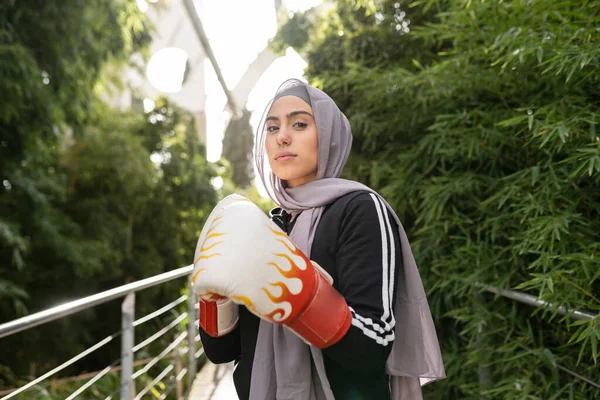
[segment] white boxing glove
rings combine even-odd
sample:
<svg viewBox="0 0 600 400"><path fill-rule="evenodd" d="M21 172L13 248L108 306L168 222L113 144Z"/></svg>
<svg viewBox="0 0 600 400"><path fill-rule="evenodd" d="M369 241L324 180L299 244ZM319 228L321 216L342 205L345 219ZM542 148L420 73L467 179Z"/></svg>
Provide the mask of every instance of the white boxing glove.
<svg viewBox="0 0 600 400"><path fill-rule="evenodd" d="M239 318L239 305L228 298L209 291L200 293L194 286L194 282L197 271L197 267L192 276L192 286L199 297L199 325L210 337L219 337L231 332L236 328ZM209 230L215 217L221 214L221 208L228 204L236 198L235 195L227 197L227 201L223 200L219 204L211 213L206 222L200 235L201 238L210 234ZM194 265L201 259L201 254L207 250L200 247L201 242L199 240L195 250Z"/></svg>
<svg viewBox="0 0 600 400"><path fill-rule="evenodd" d="M233 195L227 197L217 205L199 238L194 273L192 280L194 289L200 296L221 296L243 305L259 317L286 326L308 343L321 348L327 347L339 341L350 328L352 317L344 298L332 285L331 277L316 264L310 261L294 244L287 235L254 204L243 196Z"/></svg>

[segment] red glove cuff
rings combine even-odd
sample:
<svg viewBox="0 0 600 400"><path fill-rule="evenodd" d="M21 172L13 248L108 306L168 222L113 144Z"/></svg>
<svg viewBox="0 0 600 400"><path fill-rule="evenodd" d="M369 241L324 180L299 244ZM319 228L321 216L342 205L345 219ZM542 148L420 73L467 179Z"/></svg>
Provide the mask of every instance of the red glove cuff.
<svg viewBox="0 0 600 400"><path fill-rule="evenodd" d="M316 276L312 297L309 303L300 315L299 315L292 321L285 323L288 327L310 344L322 349L330 346L341 340L350 328L352 320L352 315L344 298L315 267L314 272Z"/></svg>
<svg viewBox="0 0 600 400"><path fill-rule="evenodd" d="M226 298L218 301L212 301L199 298L200 316L199 324L206 333L212 337L218 337L226 335L235 329L238 323L238 305L229 299Z"/></svg>

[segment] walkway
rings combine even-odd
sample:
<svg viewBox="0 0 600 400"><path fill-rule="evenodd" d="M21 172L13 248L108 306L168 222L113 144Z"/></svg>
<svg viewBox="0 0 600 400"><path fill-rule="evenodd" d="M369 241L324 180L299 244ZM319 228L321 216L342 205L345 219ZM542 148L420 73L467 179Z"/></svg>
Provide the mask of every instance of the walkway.
<svg viewBox="0 0 600 400"><path fill-rule="evenodd" d="M216 365L207 360L195 379L190 395L188 400L237 400L238 398L234 386L232 377L233 367L233 363L221 365Z"/></svg>

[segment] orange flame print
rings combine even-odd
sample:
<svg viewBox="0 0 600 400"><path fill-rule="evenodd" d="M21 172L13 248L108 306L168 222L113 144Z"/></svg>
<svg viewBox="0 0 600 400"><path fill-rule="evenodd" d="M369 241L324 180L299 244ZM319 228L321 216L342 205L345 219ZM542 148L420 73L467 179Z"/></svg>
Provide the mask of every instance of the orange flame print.
<svg viewBox="0 0 600 400"><path fill-rule="evenodd" d="M269 230L276 236L284 237L286 239L277 239L277 241L283 244L289 253L271 253L274 255L286 261L290 266L289 270L284 269L276 262L267 263L276 268L282 276L289 279L296 278L301 281L301 290L297 293L293 293L283 281L271 282L270 285L281 289L281 294L278 296L273 295L267 288L261 288L273 303L277 305L286 302L292 305L292 311L284 320L285 310L281 306L270 313L266 317L281 323L292 319L296 317L298 306L307 302L311 294L315 279L314 270L310 268L311 264L310 260L297 248L290 242L288 236L283 232L276 230L269 226ZM298 265L289 254L302 258L305 264L303 268Z"/></svg>
<svg viewBox="0 0 600 400"><path fill-rule="evenodd" d="M218 238L227 234L223 232L214 232L214 231L220 223L216 223L223 217L219 216L214 218L211 222L210 228L207 232L206 236L200 247L199 251L200 255L193 261L195 266L200 260L207 259L218 256L221 256L221 253L206 254L206 252L212 249L223 242L223 240L217 241L210 245L206 246L207 240ZM207 270L204 268L199 268L196 272L192 277L192 284L194 284L198 276L201 272Z"/></svg>
<svg viewBox="0 0 600 400"><path fill-rule="evenodd" d="M247 308L256 313L256 308L253 303L248 297L239 295L240 296L232 296L232 299L237 300L240 302L242 302Z"/></svg>

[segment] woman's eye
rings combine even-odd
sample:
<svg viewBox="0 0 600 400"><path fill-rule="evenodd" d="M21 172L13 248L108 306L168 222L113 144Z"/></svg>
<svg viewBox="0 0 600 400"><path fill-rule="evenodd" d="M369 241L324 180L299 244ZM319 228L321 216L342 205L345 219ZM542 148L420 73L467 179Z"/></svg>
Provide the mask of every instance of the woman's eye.
<svg viewBox="0 0 600 400"><path fill-rule="evenodd" d="M301 122L296 122L294 125L294 127L302 129L308 126L306 125L308 124Z"/></svg>
<svg viewBox="0 0 600 400"><path fill-rule="evenodd" d="M277 129L278 131L278 127L273 125L271 126L269 126L266 128L267 132L271 133L276 131Z"/></svg>

